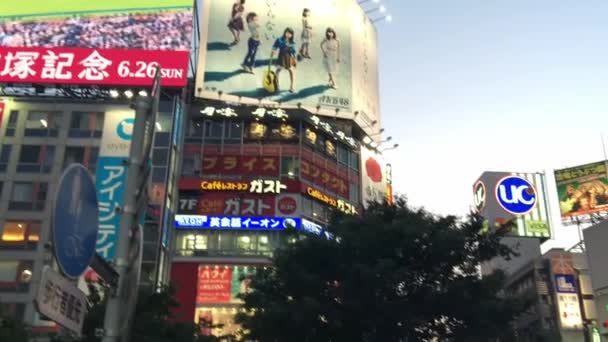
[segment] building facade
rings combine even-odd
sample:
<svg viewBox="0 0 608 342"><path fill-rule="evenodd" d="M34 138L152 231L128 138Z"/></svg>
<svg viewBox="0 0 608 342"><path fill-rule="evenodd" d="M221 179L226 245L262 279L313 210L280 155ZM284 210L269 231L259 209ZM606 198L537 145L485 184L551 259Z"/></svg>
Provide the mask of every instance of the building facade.
<svg viewBox="0 0 608 342"><path fill-rule="evenodd" d="M0 99L5 115L1 116L0 127L0 301L11 314L36 328L55 326L39 317L33 304L43 266L54 264L50 247L51 219L55 189L63 170L72 163L80 163L87 167L94 177L98 167L99 145L104 136L104 122L108 113L123 113L127 118L133 111L126 99L82 100L63 98L5 97ZM156 132L151 160L152 164L149 187L150 198L144 221L144 236L141 287L154 287L167 282L170 255L169 251L172 228L172 219L176 204L173 186L175 182L181 143L177 138L178 119L180 111L179 97L162 101L156 124Z"/></svg>

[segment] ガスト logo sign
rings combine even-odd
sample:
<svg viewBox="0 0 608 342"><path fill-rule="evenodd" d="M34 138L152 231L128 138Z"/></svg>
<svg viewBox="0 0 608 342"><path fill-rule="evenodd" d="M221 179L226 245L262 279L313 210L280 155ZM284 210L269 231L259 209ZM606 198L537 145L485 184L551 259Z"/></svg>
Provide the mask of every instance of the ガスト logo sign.
<svg viewBox="0 0 608 342"><path fill-rule="evenodd" d="M532 184L525 179L517 176L507 176L499 181L496 186L495 193L498 204L509 213L516 215L523 215L531 211L535 207L537 200L537 194L535 189Z"/></svg>

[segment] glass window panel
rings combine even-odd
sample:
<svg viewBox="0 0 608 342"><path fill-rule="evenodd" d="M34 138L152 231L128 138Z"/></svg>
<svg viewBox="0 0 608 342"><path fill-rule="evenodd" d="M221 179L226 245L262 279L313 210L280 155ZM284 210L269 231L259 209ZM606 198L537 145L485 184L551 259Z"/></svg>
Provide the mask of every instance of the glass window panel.
<svg viewBox="0 0 608 342"><path fill-rule="evenodd" d="M0 282L8 282L6 283L16 282L19 265L19 261L0 261Z"/></svg>
<svg viewBox="0 0 608 342"><path fill-rule="evenodd" d="M85 148L83 147L78 147L70 146L66 148L64 158L63 168L64 168L74 163L84 163Z"/></svg>
<svg viewBox="0 0 608 342"><path fill-rule="evenodd" d="M11 145L2 145L2 148L0 152L0 163L8 163L10 159L10 155L12 147Z"/></svg>
<svg viewBox="0 0 608 342"><path fill-rule="evenodd" d="M1 238L2 242L21 242L25 241L26 237L27 224L24 222L12 222L8 221L4 223Z"/></svg>
<svg viewBox="0 0 608 342"><path fill-rule="evenodd" d="M337 151L337 156L340 163L345 165L349 165L349 152L342 144L338 144Z"/></svg>
<svg viewBox="0 0 608 342"><path fill-rule="evenodd" d="M18 119L19 111L17 110L11 110L9 116L8 126L11 127L15 127L17 123Z"/></svg>
<svg viewBox="0 0 608 342"><path fill-rule="evenodd" d="M350 167L354 170L358 171L359 169L359 156L357 153L350 151L349 152Z"/></svg>
<svg viewBox="0 0 608 342"><path fill-rule="evenodd" d="M153 150L153 164L156 165L163 166L167 166L168 162L168 149L166 148L157 148Z"/></svg>
<svg viewBox="0 0 608 342"><path fill-rule="evenodd" d="M223 126L222 122L212 121L205 121L205 137L210 138L222 138Z"/></svg>
<svg viewBox="0 0 608 342"><path fill-rule="evenodd" d="M22 144L19 158L19 162L22 163L31 163L33 164L38 163L41 149L41 146L29 145L23 145Z"/></svg>
<svg viewBox="0 0 608 342"><path fill-rule="evenodd" d="M11 198L12 201L21 202L33 202L33 184L24 182L15 182L13 185L13 190Z"/></svg>

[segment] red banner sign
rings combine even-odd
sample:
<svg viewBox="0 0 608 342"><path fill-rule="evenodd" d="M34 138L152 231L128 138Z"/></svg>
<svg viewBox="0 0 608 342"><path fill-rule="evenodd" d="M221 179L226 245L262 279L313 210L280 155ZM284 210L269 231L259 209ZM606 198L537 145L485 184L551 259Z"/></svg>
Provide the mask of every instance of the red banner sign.
<svg viewBox="0 0 608 342"><path fill-rule="evenodd" d="M336 174L305 160L301 160L301 174L302 178L327 189L345 198L349 198L349 193L348 182L344 179L336 175Z"/></svg>
<svg viewBox="0 0 608 342"><path fill-rule="evenodd" d="M203 157L202 164L202 174L240 175L251 175L269 177L278 177L280 169L280 161L278 157L264 156L227 156L207 155Z"/></svg>
<svg viewBox="0 0 608 342"><path fill-rule="evenodd" d="M196 304L215 303L230 303L231 295L232 269L225 266L205 266L201 265L198 269L198 286L196 300Z"/></svg>
<svg viewBox="0 0 608 342"><path fill-rule="evenodd" d="M169 87L180 87L187 84L189 51L118 49L62 48L19 47L0 47L0 82L13 83L27 83L99 85L151 86L155 70L159 64L162 68L162 86Z"/></svg>

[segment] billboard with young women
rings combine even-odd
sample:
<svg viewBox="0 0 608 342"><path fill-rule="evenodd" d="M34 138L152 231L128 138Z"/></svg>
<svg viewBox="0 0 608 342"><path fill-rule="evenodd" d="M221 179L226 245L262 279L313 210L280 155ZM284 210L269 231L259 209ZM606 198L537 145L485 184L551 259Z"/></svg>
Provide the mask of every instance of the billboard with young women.
<svg viewBox="0 0 608 342"><path fill-rule="evenodd" d="M301 106L319 114L354 119L371 131L379 127L378 85L376 45L376 29L355 0L333 0L329 1L307 0L296 1L288 0L260 1L228 0L203 0L200 52L195 93L197 97L255 103L279 103L284 107L296 107Z"/></svg>
<svg viewBox="0 0 608 342"><path fill-rule="evenodd" d="M151 86L156 65L162 66L162 86L183 86L187 83L188 65L192 36L192 14L193 0L115 0L93 1L58 0L19 0L3 6L0 12L0 83L13 83Z"/></svg>
<svg viewBox="0 0 608 342"><path fill-rule="evenodd" d="M608 212L608 175L606 167L607 161L593 163L559 170L555 170L555 177L562 219L575 218L581 216L604 212Z"/></svg>

